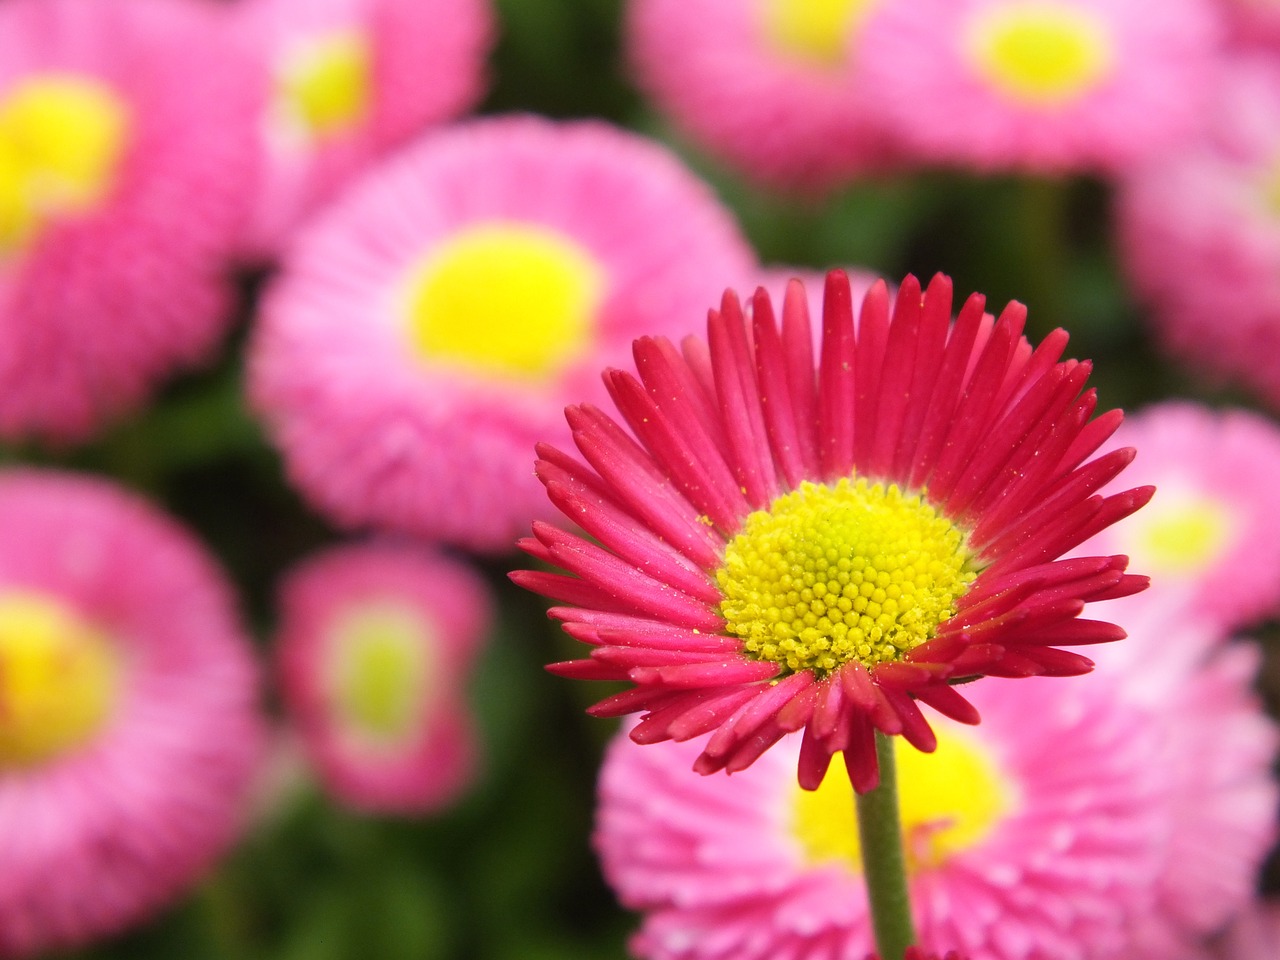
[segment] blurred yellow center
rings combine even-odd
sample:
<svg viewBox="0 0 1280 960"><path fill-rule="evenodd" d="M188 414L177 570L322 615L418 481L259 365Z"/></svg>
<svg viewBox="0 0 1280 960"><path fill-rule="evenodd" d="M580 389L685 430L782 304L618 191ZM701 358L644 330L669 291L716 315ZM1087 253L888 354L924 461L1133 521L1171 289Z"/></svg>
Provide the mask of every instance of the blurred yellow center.
<svg viewBox="0 0 1280 960"><path fill-rule="evenodd" d="M488 376L534 381L550 380L588 351L604 286L603 271L585 249L555 231L536 226L497 223L473 227L457 235L433 254L411 279L409 308L411 336L422 358Z"/></svg>
<svg viewBox="0 0 1280 960"><path fill-rule="evenodd" d="M298 125L317 138L350 130L363 120L369 108L371 77L371 54L367 37L352 31L342 31L316 38L293 49L282 64L278 80L278 95L286 112Z"/></svg>
<svg viewBox="0 0 1280 960"><path fill-rule="evenodd" d="M1100 17L1088 11L1061 2L1034 2L1008 2L991 6L971 24L967 37L970 62L989 83L1014 100L1037 106L1055 106L1070 102L1094 87L1111 68L1114 58L1110 37Z"/></svg>
<svg viewBox="0 0 1280 960"><path fill-rule="evenodd" d="M807 482L747 517L741 532L727 545L723 563L716 574L723 598L719 608L730 633L742 638L746 655L778 664L788 673L811 669L821 678L851 660L870 666L895 659L934 636L938 625L955 613L955 603L975 577L964 533L916 496L903 495L897 486L843 478L831 487Z"/></svg>
<svg viewBox="0 0 1280 960"><path fill-rule="evenodd" d="M1270 214L1276 217L1280 217L1280 157L1272 165L1265 178L1262 185L1264 202Z"/></svg>
<svg viewBox="0 0 1280 960"><path fill-rule="evenodd" d="M850 36L877 0L765 0L762 12L764 33L777 51L794 59L834 67L843 61Z"/></svg>
<svg viewBox="0 0 1280 960"><path fill-rule="evenodd" d="M417 734L433 693L436 677L431 657L435 641L428 626L416 611L390 603L366 604L348 613L335 625L335 651L332 677L335 705L345 729L366 741L386 745L399 744Z"/></svg>
<svg viewBox="0 0 1280 960"><path fill-rule="evenodd" d="M1135 517L1129 533L1133 539L1133 552L1141 562L1141 568L1155 575L1182 576L1203 572L1222 556L1232 541L1236 529L1235 517L1225 504L1206 497L1176 496L1158 497Z"/></svg>
<svg viewBox="0 0 1280 960"><path fill-rule="evenodd" d="M0 596L0 768L35 764L71 750L91 740L111 714L119 691L119 661L106 637L60 602L33 593L15 592Z"/></svg>
<svg viewBox="0 0 1280 960"><path fill-rule="evenodd" d="M22 248L31 242L48 219L93 209L111 189L127 136L128 118L123 103L111 90L97 80L66 74L46 74L21 80L0 102L0 252Z"/></svg>
<svg viewBox="0 0 1280 960"><path fill-rule="evenodd" d="M895 738L902 826L908 869L913 872L933 868L982 841L1011 805L1008 779L977 738L943 727L937 730L938 746L935 753L924 754ZM815 792L794 787L792 828L807 861L812 864L842 862L861 873L862 865L858 834L852 819L853 793L847 776L829 775Z"/></svg>

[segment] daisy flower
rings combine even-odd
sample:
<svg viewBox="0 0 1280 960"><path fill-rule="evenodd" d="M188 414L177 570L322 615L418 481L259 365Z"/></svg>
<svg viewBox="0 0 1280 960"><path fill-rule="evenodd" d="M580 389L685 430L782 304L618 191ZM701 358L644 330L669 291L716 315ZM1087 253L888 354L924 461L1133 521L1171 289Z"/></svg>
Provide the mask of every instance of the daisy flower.
<svg viewBox="0 0 1280 960"><path fill-rule="evenodd" d="M918 702L963 722L977 723L978 713L951 682L976 677L1068 676L1088 672L1092 661L1059 647L1118 639L1124 632L1108 622L1078 619L1087 602L1139 592L1147 578L1125 574L1125 556L1055 559L1148 500L1149 487L1103 497L1093 493L1128 464L1131 449L1089 459L1120 422L1118 410L1093 419L1097 396L1085 387L1090 364L1059 360L1068 338L1058 330L1035 348L1022 337L1026 308L1013 302L994 320L974 294L952 322L951 282L938 275L925 291L909 276L891 302L883 282L869 291L855 325L848 278L834 270L825 284L822 343L815 372L806 296L799 282L788 286L779 330L767 292L756 292L748 322L731 291L708 319L708 345L691 338L678 350L663 338L641 338L634 347L639 376L611 369L604 378L633 436L593 405L572 406L566 412L584 462L544 444L536 470L553 502L599 543L539 522L522 545L531 555L568 572L515 572L515 581L562 603L550 612L591 649L590 658L551 666L560 675L634 684L591 708L599 716L645 713L630 735L644 743L712 734L696 761L699 772L742 771L790 731L805 730L798 770L802 786L817 788L834 753L841 752L854 787L864 793L879 781L873 733L899 734L927 753L936 741Z"/></svg>
<svg viewBox="0 0 1280 960"><path fill-rule="evenodd" d="M945 944L986 960L1189 960L1209 933L1250 898L1247 880L1257 868L1271 833L1277 792L1269 774L1277 734L1248 688L1257 651L1245 649L1243 659L1210 661L1179 675L1162 704L1148 704L1124 691L1125 675L1096 674L1070 685L1034 678L1020 684L983 684L972 693L985 718L976 729L941 720L934 756L899 747L899 781L913 911L922 945ZM606 876L626 906L645 912L631 949L646 960L769 960L863 956L872 944L858 837L850 828L851 791L843 778L827 778L815 793L798 789L790 773L801 747L792 734L734 779L697 777L687 769L698 748L677 742L643 746L620 734L609 748L601 773L595 840ZM1160 636L1204 649L1217 641L1195 639L1200 626L1175 625ZM1180 897L1202 897L1199 910Z"/></svg>
<svg viewBox="0 0 1280 960"><path fill-rule="evenodd" d="M0 471L0 851L0 956L27 956L84 944L145 920L193 886L238 835L247 812L265 734L257 709L257 671L226 580L192 537L146 503L102 481L48 471Z"/></svg>
<svg viewBox="0 0 1280 960"><path fill-rule="evenodd" d="M249 72L228 43L222 9L195 0L154 3L149 0L13 0L0 6L0 437L11 440L31 436L63 441L82 440L105 420L139 405L161 378L206 356L228 324L233 297L222 272L244 213L242 185L252 171L252 86Z"/></svg>
<svg viewBox="0 0 1280 960"><path fill-rule="evenodd" d="M1199 374L1244 383L1275 407L1280 407L1280 68L1266 58L1235 58L1215 100L1214 122L1203 137L1134 171L1121 183L1116 200L1122 262L1137 293L1150 307L1149 320L1161 346L1184 361Z"/></svg>
<svg viewBox="0 0 1280 960"><path fill-rule="evenodd" d="M876 0L633 0L626 7L624 42L637 84L693 141L753 179L776 186L815 191L833 188L890 163L894 152L879 127L869 117L867 102L873 94L861 78L861 27Z"/></svg>
<svg viewBox="0 0 1280 960"><path fill-rule="evenodd" d="M488 0L246 0L236 8L237 27L256 64L263 104L259 122L264 167L245 241L250 251L264 256L276 253L303 217L376 158L428 126L449 119L470 107L482 94L485 59L495 31Z"/></svg>
<svg viewBox="0 0 1280 960"><path fill-rule="evenodd" d="M1137 602L1175 606L1228 628L1244 626L1280 609L1280 499L1269 479L1280 474L1280 429L1269 419L1244 409L1216 410L1189 402L1169 402L1152 406L1126 421L1114 437L1117 445L1132 446L1141 452L1128 478L1151 483L1158 491L1150 505L1127 523L1104 530L1079 548L1080 552L1122 553L1153 577L1153 587Z"/></svg>
<svg viewBox="0 0 1280 960"><path fill-rule="evenodd" d="M1218 50L1219 24L1210 0L1169 0L1154 17L1146 4L1132 0L920 0L882 3L868 19L862 37L865 85L877 93L873 103L882 122L903 143L903 150L926 161L964 165L983 170L1015 170L1048 174L1118 171L1177 142L1200 121Z"/></svg>
<svg viewBox="0 0 1280 960"><path fill-rule="evenodd" d="M312 558L289 573L281 587L278 649L282 693L307 755L331 794L350 806L367 811L423 813L439 809L455 799L472 781L476 751L463 691L470 666L489 627L491 600L481 579L464 566L441 555L399 544L370 543L333 548Z"/></svg>
<svg viewBox="0 0 1280 960"><path fill-rule="evenodd" d="M488 551L506 550L532 519L549 511L528 466L529 450L548 430L564 436L561 409L576 397L603 395L597 373L603 363L621 360L634 337L647 330L671 331L704 309L716 278L749 276L755 263L728 211L665 148L599 122L557 123L525 115L477 120L427 137L380 167L307 227L265 300L250 357L250 396L282 451L290 479L318 507L341 526L395 529Z"/></svg>

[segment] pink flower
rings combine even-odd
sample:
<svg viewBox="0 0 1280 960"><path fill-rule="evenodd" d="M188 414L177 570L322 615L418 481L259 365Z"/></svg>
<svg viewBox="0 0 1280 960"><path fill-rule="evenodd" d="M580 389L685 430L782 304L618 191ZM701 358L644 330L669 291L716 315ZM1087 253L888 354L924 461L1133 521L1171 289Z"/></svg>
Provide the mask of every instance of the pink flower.
<svg viewBox="0 0 1280 960"><path fill-rule="evenodd" d="M227 583L197 542L151 506L102 481L46 471L10 470L0 473L0 851L0 956L28 956L87 943L145 920L191 887L236 838L242 825L265 738L257 706L256 668Z"/></svg>
<svg viewBox="0 0 1280 960"><path fill-rule="evenodd" d="M1280 429L1272 421L1244 409L1215 410L1187 402L1168 402L1148 408L1125 422L1115 436L1115 443L1140 450L1129 479L1148 482L1158 490L1151 504L1128 523L1105 530L1078 548L1080 553L1121 553L1152 576L1152 589L1126 603L1177 608L1189 616L1212 621L1224 629L1242 627L1280 610L1280 498L1269 478L1280 474Z"/></svg>
<svg viewBox="0 0 1280 960"><path fill-rule="evenodd" d="M748 322L731 291L708 321L709 346L690 338L679 351L663 338L642 338L634 347L639 377L611 369L605 379L632 435L592 405L571 406L566 413L585 464L545 444L536 469L554 503L599 543L538 522L523 548L568 574L521 570L513 579L562 603L551 611L571 635L592 647L590 658L552 666L562 676L632 683L591 710L600 717L644 712L631 737L645 743L713 734L696 761L699 772L741 771L790 731L805 730L798 771L802 786L817 788L834 753L841 752L855 789L865 792L878 782L873 733L900 734L922 751L932 751L935 737L917 701L962 722L977 723L979 714L951 682L979 676L1067 676L1088 672L1092 661L1059 647L1118 639L1124 631L1108 622L1078 619L1087 603L1143 590L1147 578L1125 574L1125 556L1055 559L1147 501L1150 487L1102 498L1093 493L1129 463L1131 449L1088 459L1121 421L1117 411L1092 419L1097 397L1084 389L1091 365L1059 360L1068 338L1059 330L1035 348L1021 336L1026 308L1011 303L995 321L975 294L952 322L951 282L939 275L925 292L908 276L892 304L883 283L869 291L855 325L848 278L835 270L826 279L822 343L815 372L806 295L798 282L788 287L779 331L767 292L756 292Z"/></svg>
<svg viewBox="0 0 1280 960"><path fill-rule="evenodd" d="M972 694L985 719L976 729L941 721L939 750L933 757L899 748L899 778L913 910L922 945L944 944L985 960L1186 960L1200 956L1203 938L1249 901L1252 878L1272 837L1277 790L1269 775L1278 735L1250 690L1257 650L1241 647L1193 662L1191 671L1169 665L1159 700L1127 685L1141 673L1099 671L1075 683L981 684ZM625 905L645 913L632 949L647 960L749 960L860 956L870 948L871 936L849 790L840 778L829 778L814 795L798 790L790 774L800 746L792 734L733 779L696 777L688 769L698 750L691 744L638 745L622 734L611 745L602 769L595 839L607 878ZM1163 622L1143 649L1183 642L1202 653L1220 644L1200 626Z"/></svg>
<svg viewBox="0 0 1280 960"><path fill-rule="evenodd" d="M82 440L104 421L139 406L160 380L206 356L230 322L232 296L224 272L244 212L243 183L252 173L252 88L249 74L226 40L222 9L192 0L153 3L148 0L14 0L0 7L0 431L5 439L33 436L59 441Z"/></svg>
<svg viewBox="0 0 1280 960"><path fill-rule="evenodd" d="M1213 956L1218 960L1274 960L1280 950L1280 909L1275 900L1258 902L1236 919L1218 942Z"/></svg>
<svg viewBox="0 0 1280 960"><path fill-rule="evenodd" d="M637 83L689 138L749 177L772 185L819 192L891 164L894 154L880 128L869 119L868 103L877 93L863 81L861 29L869 3L819 4L780 0L745 3L740 0L633 0L628 4L624 38Z"/></svg>
<svg viewBox="0 0 1280 960"><path fill-rule="evenodd" d="M1266 58L1236 58L1218 93L1209 130L1197 141L1137 169L1121 185L1116 205L1123 262L1136 290L1151 308L1150 319L1161 346L1183 359L1196 374L1244 383L1275 407L1280 407L1280 69Z"/></svg>
<svg viewBox="0 0 1280 960"><path fill-rule="evenodd" d="M484 61L495 30L488 0L246 0L235 8L241 39L252 52L264 103L259 121L264 166L246 242L252 253L276 254L302 220L375 159L427 127L453 117L471 106L482 94Z"/></svg>
<svg viewBox="0 0 1280 960"><path fill-rule="evenodd" d="M513 115L473 122L427 137L374 172L307 229L266 298L250 357L250 396L283 453L289 477L308 498L341 526L392 528L489 551L504 550L547 506L527 463L536 439L565 433L559 411L573 398L603 394L597 372L603 363L621 361L634 337L647 330L674 331L699 312L723 277L746 277L754 268L752 255L727 210L672 155L655 144L598 122L560 123Z"/></svg>
<svg viewBox="0 0 1280 960"><path fill-rule="evenodd" d="M423 813L437 810L455 800L473 779L476 752L463 690L472 661L489 627L491 601L482 580L459 562L405 544L373 543L333 548L305 562L288 575L280 591L279 655L283 696L302 738L302 745L326 787L341 801L364 811Z"/></svg>
<svg viewBox="0 0 1280 960"><path fill-rule="evenodd" d="M864 81L883 124L903 143L903 150L924 161L962 165L988 171L1007 170L1054 174L1082 171L1115 173L1178 142L1198 123L1205 106L1205 90L1216 62L1219 23L1209 0L1172 0L1161 5L1158 17L1140 0L916 0L879 3L866 22L862 39Z"/></svg>

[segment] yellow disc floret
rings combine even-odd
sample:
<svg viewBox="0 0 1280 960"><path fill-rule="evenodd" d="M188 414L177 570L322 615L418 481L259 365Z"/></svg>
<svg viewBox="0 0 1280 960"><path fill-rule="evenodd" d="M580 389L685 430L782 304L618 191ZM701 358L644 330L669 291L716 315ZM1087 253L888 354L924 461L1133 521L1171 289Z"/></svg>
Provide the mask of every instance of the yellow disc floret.
<svg viewBox="0 0 1280 960"><path fill-rule="evenodd" d="M11 592L0 596L0 768L30 765L54 758L90 741L108 719L116 703L120 676L118 657L105 635L59 601L31 592Z"/></svg>
<svg viewBox="0 0 1280 960"><path fill-rule="evenodd" d="M967 36L967 51L971 64L987 81L1014 100L1037 106L1054 106L1071 102L1095 87L1110 72L1114 59L1110 36L1100 17L1076 6L1050 0L1046 2L1005 3L992 5L972 23Z"/></svg>
<svg viewBox="0 0 1280 960"><path fill-rule="evenodd" d="M963 532L917 496L903 494L897 486L844 478L832 485L804 484L747 517L742 530L728 545L716 578L724 597L719 607L730 633L742 639L745 655L779 664L787 673L810 669L820 678L851 661L869 666L896 659L934 636L940 623L954 615L955 603L976 576Z"/></svg>
<svg viewBox="0 0 1280 960"><path fill-rule="evenodd" d="M1208 497L1180 493L1173 489L1160 493L1148 507L1137 515L1128 530L1128 537L1136 560L1140 560L1142 568L1163 576L1187 576L1204 572L1222 557L1233 541L1237 527L1236 517L1226 504Z"/></svg>
<svg viewBox="0 0 1280 960"><path fill-rule="evenodd" d="M539 225L512 223L488 223L462 231L433 253L411 276L408 308L412 340L424 360L482 375L537 382L551 379L584 354L593 339L597 311L604 287L603 272L593 256L567 236Z"/></svg>
<svg viewBox="0 0 1280 960"><path fill-rule="evenodd" d="M282 62L277 80L278 109L310 137L321 139L353 129L367 116L369 108L371 77L371 53L368 38L353 31L340 31L311 39L291 49Z"/></svg>
<svg viewBox="0 0 1280 960"><path fill-rule="evenodd" d="M876 0L765 0L761 11L764 34L779 52L794 59L819 65L834 66L844 61L851 36L874 4Z"/></svg>
<svg viewBox="0 0 1280 960"><path fill-rule="evenodd" d="M93 79L66 73L28 76L8 91L0 102L0 251L17 249L31 243L48 219L91 210L109 193L126 143L128 119L123 102L107 86Z"/></svg>
<svg viewBox="0 0 1280 960"><path fill-rule="evenodd" d="M330 665L334 705L344 728L367 743L395 745L415 736L421 730L421 720L430 703L435 685L435 670L430 656L435 644L429 627L418 613L398 604L381 602L362 605L339 619L334 628L334 658Z"/></svg>
<svg viewBox="0 0 1280 960"><path fill-rule="evenodd" d="M1008 777L974 734L943 727L937 730L938 746L934 753L924 754L895 738L897 767L902 805L900 814L908 869L913 872L939 866L954 856L979 844L1014 803ZM854 803L849 778L829 775L815 792L794 787L791 827L806 861L815 864L842 862L861 873L862 865L858 832L850 827L850 811Z"/></svg>

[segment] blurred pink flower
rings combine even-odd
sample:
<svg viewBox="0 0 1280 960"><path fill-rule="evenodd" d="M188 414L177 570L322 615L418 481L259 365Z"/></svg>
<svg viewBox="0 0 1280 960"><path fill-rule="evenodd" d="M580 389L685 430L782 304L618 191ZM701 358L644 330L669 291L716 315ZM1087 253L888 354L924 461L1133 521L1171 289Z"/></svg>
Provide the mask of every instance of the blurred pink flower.
<svg viewBox="0 0 1280 960"><path fill-rule="evenodd" d="M877 94L861 77L861 25L875 0L822 4L793 0L629 0L623 36L636 82L689 138L754 181L806 191L821 191L840 186L860 175L891 166L895 154L879 128L870 121L866 102Z"/></svg>
<svg viewBox="0 0 1280 960"><path fill-rule="evenodd" d="M243 187L252 170L253 91L248 66L231 50L222 8L192 0L115 0L13 0L0 6L0 437L80 441L107 419L136 407L162 378L205 357L228 326L233 299L224 271L245 211Z"/></svg>
<svg viewBox="0 0 1280 960"><path fill-rule="evenodd" d="M1138 0L885 0L868 17L862 38L865 85L876 93L873 103L881 120L913 159L990 171L1012 170L1048 174L1083 172L1115 173L1178 142L1199 122L1218 51L1220 26L1211 0L1167 0L1156 15Z"/></svg>
<svg viewBox="0 0 1280 960"><path fill-rule="evenodd" d="M1194 373L1245 383L1273 406L1280 409L1280 66L1267 57L1233 58L1215 102L1211 123L1200 139L1138 168L1121 183L1116 203L1122 261L1137 292L1150 306L1150 321L1160 345L1183 360Z"/></svg>
<svg viewBox="0 0 1280 960"><path fill-rule="evenodd" d="M151 506L102 481L46 471L7 470L0 477L0 956L25 956L87 943L143 921L191 887L237 836L246 816L265 736L257 705L257 671L227 583L197 542Z"/></svg>
<svg viewBox="0 0 1280 960"><path fill-rule="evenodd" d="M604 395L597 371L626 357L632 340L642 332L684 332L728 280L748 276L754 259L731 216L708 189L657 144L598 122L559 123L522 115L476 120L427 137L371 173L307 229L267 295L251 350L249 376L252 401L284 455L288 475L306 497L342 526L393 528L490 551L506 550L531 519L551 512L528 464L535 441L567 436L561 410L571 400Z"/></svg>
<svg viewBox="0 0 1280 960"><path fill-rule="evenodd" d="M1280 955L1280 903L1272 900L1257 902L1234 921L1216 944L1212 955L1215 960L1273 960Z"/></svg>
<svg viewBox="0 0 1280 960"><path fill-rule="evenodd" d="M1067 685L1034 678L1018 684L982 684L971 693L984 718L975 729L940 720L938 753L927 756L899 747L899 773L913 910L922 944L951 946L983 960L1171 960L1201 957L1203 938L1249 900L1252 878L1272 837L1277 790L1268 773L1278 737L1249 689L1257 651L1243 646L1196 661L1194 670L1170 670L1159 703L1125 687L1132 673L1099 672ZM626 906L646 913L631 948L647 960L771 960L862 955L872 945L849 790L841 778L828 778L816 794L803 794L792 779L799 739L792 735L733 778L702 778L689 771L699 750L694 744L639 745L621 733L611 745L602 770L595 842L607 877ZM1200 653L1218 645L1216 638L1197 639L1198 626L1174 623L1162 626L1152 643L1188 643Z"/></svg>
<svg viewBox="0 0 1280 960"><path fill-rule="evenodd" d="M299 222L372 161L430 125L446 120L475 104L483 89L485 57L493 41L494 19L487 0L245 0L234 7L240 38L253 53L263 101L259 135L264 158L246 243L251 254L273 257L292 235Z"/></svg>
<svg viewBox="0 0 1280 960"><path fill-rule="evenodd" d="M1126 524L1102 531L1077 549L1076 553L1121 553L1152 577L1151 589L1123 603L1135 607L1148 603L1178 609L1226 629L1242 627L1280 611L1280 491L1272 480L1280 474L1280 426L1256 413L1241 409L1218 410L1182 400L1153 405L1126 419L1111 443L1139 450L1125 482L1136 480L1157 487L1152 502Z"/></svg>
<svg viewBox="0 0 1280 960"><path fill-rule="evenodd" d="M341 802L366 811L422 813L439 809L455 800L474 777L476 751L464 694L468 671L489 628L491 599L480 577L455 560L405 544L370 543L333 548L308 560L289 573L280 590L278 645L282 692L305 751L325 787Z"/></svg>

